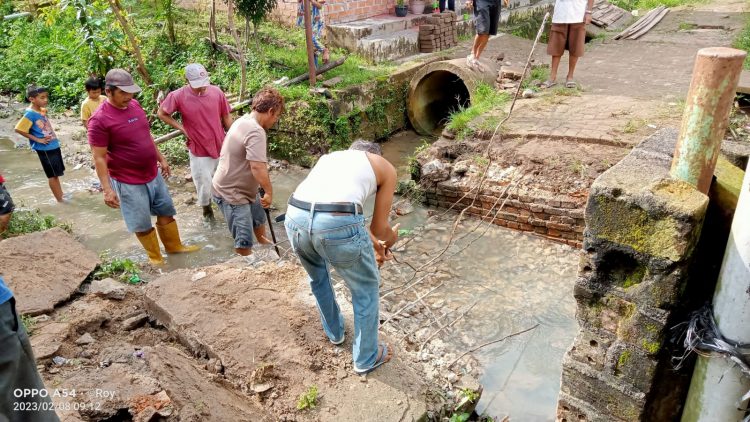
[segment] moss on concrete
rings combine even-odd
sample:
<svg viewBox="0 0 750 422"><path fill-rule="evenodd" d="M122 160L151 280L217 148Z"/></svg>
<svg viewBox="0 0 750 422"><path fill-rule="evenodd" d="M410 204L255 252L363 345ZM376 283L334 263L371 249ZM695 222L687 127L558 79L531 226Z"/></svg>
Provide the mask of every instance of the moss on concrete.
<svg viewBox="0 0 750 422"><path fill-rule="evenodd" d="M630 360L632 355L632 351L625 349L620 355L618 359L617 369L621 371Z"/></svg>
<svg viewBox="0 0 750 422"><path fill-rule="evenodd" d="M666 258L676 262L682 259L685 247L680 247L684 242L683 235L677 222L668 216L658 219L653 218L649 213L638 207L600 195L595 198L597 208L594 213L589 213L589 229L599 237L612 242L628 246L637 252L649 255Z"/></svg>
<svg viewBox="0 0 750 422"><path fill-rule="evenodd" d="M381 140L397 130L406 126L405 107L407 86L404 82L396 83L385 77L364 85L334 93L337 98L329 99L319 95L311 95L301 100L291 102L282 116L276 129L271 130L269 134L269 151L274 157L286 159L295 163L307 166L312 165L318 156L330 151L345 149L356 139Z"/></svg>
<svg viewBox="0 0 750 422"><path fill-rule="evenodd" d="M644 349L645 350L651 354L655 354L659 351L661 346L659 342L656 342L645 340L646 339L642 340L641 345Z"/></svg>
<svg viewBox="0 0 750 422"><path fill-rule="evenodd" d="M636 268L630 273L625 276L622 287L626 289L631 287L642 282L646 274L647 270L645 266L641 265Z"/></svg>

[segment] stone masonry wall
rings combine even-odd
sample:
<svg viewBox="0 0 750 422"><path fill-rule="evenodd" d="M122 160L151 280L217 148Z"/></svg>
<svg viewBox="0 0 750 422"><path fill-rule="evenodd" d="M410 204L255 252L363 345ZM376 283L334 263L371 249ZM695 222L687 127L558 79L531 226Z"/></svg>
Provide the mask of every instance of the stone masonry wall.
<svg viewBox="0 0 750 422"><path fill-rule="evenodd" d="M557 416L557 421L672 421L679 417L689 379L689 368L683 372L673 370L670 360L676 346L669 341L671 328L683 318L686 311L684 301L692 266L698 259L696 251L710 199L686 183L670 179L668 174L677 135L675 130L662 130L644 141L619 163L600 176L592 186L585 211L586 221L582 255L574 293L577 303L577 315L580 331L563 360L563 369ZM701 260L703 267L710 264Z"/></svg>

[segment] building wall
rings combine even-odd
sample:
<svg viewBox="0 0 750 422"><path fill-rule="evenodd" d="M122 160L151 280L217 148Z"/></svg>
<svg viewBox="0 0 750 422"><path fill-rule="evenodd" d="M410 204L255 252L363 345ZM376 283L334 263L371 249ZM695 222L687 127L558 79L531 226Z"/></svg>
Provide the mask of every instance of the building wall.
<svg viewBox="0 0 750 422"><path fill-rule="evenodd" d="M394 9L395 0L328 0L323 8L325 19L327 24L333 24L353 21L378 15L392 13ZM274 13L276 19L283 23L292 23L296 19L297 1L285 0L279 0L277 9Z"/></svg>

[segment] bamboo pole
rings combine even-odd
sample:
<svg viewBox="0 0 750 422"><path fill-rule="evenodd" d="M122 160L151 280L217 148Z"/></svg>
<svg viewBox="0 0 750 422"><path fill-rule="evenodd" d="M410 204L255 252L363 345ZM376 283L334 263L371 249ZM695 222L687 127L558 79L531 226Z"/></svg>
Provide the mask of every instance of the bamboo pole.
<svg viewBox="0 0 750 422"><path fill-rule="evenodd" d="M306 44L308 60L309 78L311 87L315 86L316 82L316 69L314 55L312 36L311 7L311 0L303 0L304 4L304 19L306 38Z"/></svg>

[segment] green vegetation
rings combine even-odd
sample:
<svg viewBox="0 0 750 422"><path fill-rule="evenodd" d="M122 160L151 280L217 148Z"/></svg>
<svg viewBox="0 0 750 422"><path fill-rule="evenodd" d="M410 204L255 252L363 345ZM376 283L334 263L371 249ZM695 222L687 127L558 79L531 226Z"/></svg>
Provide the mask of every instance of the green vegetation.
<svg viewBox="0 0 750 422"><path fill-rule="evenodd" d="M99 256L102 262L96 269L93 274L94 279L114 278L127 283L134 284L141 282L139 267L131 260L127 258L111 258L106 251Z"/></svg>
<svg viewBox="0 0 750 422"><path fill-rule="evenodd" d="M166 141L158 145L159 150L168 162L172 165L185 165L189 163L189 155L184 138L180 137Z"/></svg>
<svg viewBox="0 0 750 422"><path fill-rule="evenodd" d="M407 198L414 203L423 203L425 194L421 186L413 180L408 180L406 181L399 181L396 188L396 194L400 195Z"/></svg>
<svg viewBox="0 0 750 422"><path fill-rule="evenodd" d="M407 158L409 173L412 179L417 180L420 176L420 172L419 163L417 158L421 153L425 151L429 148L430 144L426 139L422 139L422 143L417 147L415 149L414 154Z"/></svg>
<svg viewBox="0 0 750 422"><path fill-rule="evenodd" d="M535 8L528 12L523 13L519 12L510 14L504 31L516 36L532 40L535 39L541 25L544 15L548 12L552 13L552 4L547 7L543 7ZM551 25L551 19L548 19L544 30L540 38L540 42L546 44L548 41L549 32Z"/></svg>
<svg viewBox="0 0 750 422"><path fill-rule="evenodd" d="M449 422L466 422L470 419L470 414L465 412L460 414L456 413L452 414L449 420Z"/></svg>
<svg viewBox="0 0 750 422"><path fill-rule="evenodd" d="M750 69L750 17L746 23L744 28L738 35L733 44L734 47L748 52L748 56L747 56L743 65L744 69Z"/></svg>
<svg viewBox="0 0 750 422"><path fill-rule="evenodd" d="M28 335L32 335L35 330L36 326L36 320L32 317L28 315L22 315L21 314L20 319L24 327L24 328Z"/></svg>
<svg viewBox="0 0 750 422"><path fill-rule="evenodd" d="M52 228L59 227L69 233L73 232L71 223L58 222L53 215L42 215L39 209L33 210L17 210L13 213L7 230L2 234L2 238L7 238L35 232L47 230Z"/></svg>
<svg viewBox="0 0 750 422"><path fill-rule="evenodd" d="M499 92L489 84L483 83L478 84L472 97L472 104L468 107L464 108L462 107L451 113L449 122L447 128L457 134L457 139L461 139L471 133L470 123L477 118L491 110L501 109L511 98L506 92Z"/></svg>
<svg viewBox="0 0 750 422"><path fill-rule="evenodd" d="M530 88L536 91L537 87L534 85L534 81L538 81L539 83L543 83L549 79L550 69L546 66L539 66L531 69L529 74L522 84L522 88L525 89Z"/></svg>
<svg viewBox="0 0 750 422"><path fill-rule="evenodd" d="M692 30L697 28L697 26L695 23L685 22L680 22L678 26L679 30L684 31Z"/></svg>
<svg viewBox="0 0 750 422"><path fill-rule="evenodd" d="M629 11L638 10L645 12L660 6L665 6L670 8L704 2L707 0L613 0L611 3Z"/></svg>
<svg viewBox="0 0 750 422"><path fill-rule="evenodd" d="M239 93L241 81L239 62L212 46L207 12L173 8L171 0L144 1L120 0L144 63L145 70L139 70L135 49L106 0L66 0L61 2L53 1L33 20L18 19L0 22L0 91L16 94L19 100L28 83L49 87L51 96L50 107L54 110L77 109L85 96L83 84L91 72L101 74L113 66L129 69L144 91L136 97L150 116L153 134L160 135L172 130L155 117L157 96L184 85L183 67L192 61L204 64L211 74L212 83L229 93ZM307 82L279 88L287 103L287 111L282 117L277 130L269 132L269 150L272 155L306 165L311 165L315 155L333 150L346 148L353 137L382 138L401 125L395 119L403 113L406 84L391 84L387 76L396 68L390 64L371 65L361 57L339 50L330 52L332 61L347 55L345 63L325 74L326 79L342 77L335 89L353 87L351 97L358 96L363 84L374 84L375 100L366 108L335 114L324 97L311 93ZM304 31L261 21L258 17L272 1L256 2L238 1L237 26L242 33L235 39L227 29L227 15L223 11L216 16L217 44L235 47L239 41L246 57L247 69L246 91L251 94L283 77L294 78L308 71ZM160 149L174 165L186 163L187 153L181 139L161 144ZM15 12L12 2L3 2L0 8L6 14ZM346 102L349 98L344 93L338 100ZM248 16L250 25L243 25L246 21L242 16Z"/></svg>
<svg viewBox="0 0 750 422"><path fill-rule="evenodd" d="M300 396L297 402L297 410L313 409L316 407L318 399L318 390L317 386L313 385L308 388L306 392L301 395Z"/></svg>
<svg viewBox="0 0 750 422"><path fill-rule="evenodd" d="M623 128L623 132L628 134L635 133L646 125L646 120L639 118L634 118L629 120Z"/></svg>

